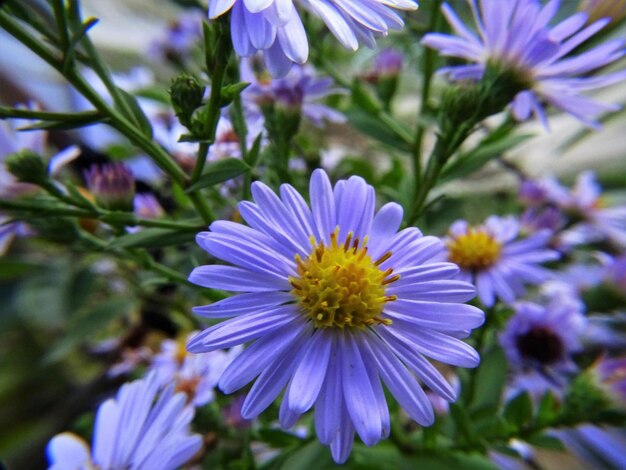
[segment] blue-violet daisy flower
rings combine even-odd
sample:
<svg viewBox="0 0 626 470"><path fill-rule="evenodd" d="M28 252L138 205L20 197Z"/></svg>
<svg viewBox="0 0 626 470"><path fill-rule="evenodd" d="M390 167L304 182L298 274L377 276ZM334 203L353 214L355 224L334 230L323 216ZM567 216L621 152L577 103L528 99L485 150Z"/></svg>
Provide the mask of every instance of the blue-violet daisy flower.
<svg viewBox="0 0 626 470"><path fill-rule="evenodd" d="M211 255L230 264L199 266L190 274L191 281L204 287L234 291L240 294L206 306L196 307L193 312L209 318L231 318L196 335L187 346L191 352L202 353L253 341L225 370L218 384L225 393L232 393L257 378L242 406L242 418L250 419L262 413L285 388L279 414L280 425L289 429L303 413L314 407L315 427L321 443L329 445L335 462L344 462L351 452L355 431L366 445L373 445L390 433L390 419L382 382L411 418L425 426L434 421L433 409L419 381L451 402L457 394L426 357L459 367L475 367L479 361L477 352L461 340L485 320L482 310L462 303L476 295L472 284L453 279L459 269L455 264L439 261L445 246L437 237L425 236L414 226L398 231L404 212L397 203L387 203L375 215L375 191L360 176L337 182L333 189L325 171L315 170L310 181L310 208L293 186L282 184L279 197L260 181L252 185L253 202L244 201L238 205L242 217L250 226L219 220L197 236L197 243Z"/></svg>
<svg viewBox="0 0 626 470"><path fill-rule="evenodd" d="M541 397L548 389L560 395L568 382L568 376L578 370L571 356L582 349L581 338L588 322L584 314L584 304L577 299L571 297L565 292L556 291L538 303L524 301L515 304L515 313L509 320L505 329L498 338L512 370L515 374L510 396L520 390L527 390L536 398Z"/></svg>
<svg viewBox="0 0 626 470"><path fill-rule="evenodd" d="M478 34L467 28L448 4L442 5L442 10L455 34L429 33L424 38L422 43L437 50L443 55L461 58L473 63L468 65L456 65L443 69L453 80L480 79L488 66L498 67L515 73L525 88L515 96L512 106L513 115L520 121L527 120L534 112L547 127L547 120L543 106L545 102L570 114L590 126L596 126L598 116L605 112L617 110L619 106L603 104L580 93L620 82L626 78L626 70L593 77L588 74L619 60L624 54L624 38L612 39L574 56L569 54L583 44L609 23L611 18L604 18L587 25L588 13L579 12L563 20L553 27L548 25L558 12L560 0L551 0L544 5L539 0L468 0L478 29Z"/></svg>
<svg viewBox="0 0 626 470"><path fill-rule="evenodd" d="M299 14L295 7L293 0L210 0L209 5L209 18L214 19L231 10L230 24L233 46L237 54L243 57L248 57L259 51L263 51L266 64L271 74L276 77L284 76L294 63L303 64L308 58L309 49L307 37ZM392 9L411 10L417 9L417 2L410 0L303 0L303 6L317 15L325 22L331 31L344 46L355 51L361 43L373 48L375 41L377 35L386 35L390 29L400 29L403 25L403 20Z"/></svg>
<svg viewBox="0 0 626 470"><path fill-rule="evenodd" d="M86 469L95 468L110 470L140 469L163 470L174 470L189 461L202 447L202 439L200 435L189 433L189 425L194 415L194 407L186 405L187 396L183 393L174 393L173 385L162 390L155 375L151 374L145 378L123 385L118 392L116 398L108 399L99 407L95 422L92 449L79 437L71 433L63 433L54 437L46 447L51 470Z"/></svg>
<svg viewBox="0 0 626 470"><path fill-rule="evenodd" d="M215 396L215 388L222 373L228 365L241 351L241 347L232 348L228 351L218 350L202 354L189 354L185 347L186 342L192 338L198 332L194 332L181 340L166 339L161 344L161 351L154 356L150 369L157 375L157 380L164 385L175 383L176 390L186 393L190 402L197 407L202 406L214 400Z"/></svg>
<svg viewBox="0 0 626 470"><path fill-rule="evenodd" d="M482 226L472 227L464 220L457 221L450 227L447 240L448 260L458 265L462 269L457 278L476 284L479 297L483 304L490 307L495 303L496 296L506 303L511 303L525 292L524 283L538 284L548 279L551 275L549 271L538 264L556 259L560 256L556 251L546 248L552 233L548 230L539 231L523 239L518 239L521 224L515 217L490 216Z"/></svg>

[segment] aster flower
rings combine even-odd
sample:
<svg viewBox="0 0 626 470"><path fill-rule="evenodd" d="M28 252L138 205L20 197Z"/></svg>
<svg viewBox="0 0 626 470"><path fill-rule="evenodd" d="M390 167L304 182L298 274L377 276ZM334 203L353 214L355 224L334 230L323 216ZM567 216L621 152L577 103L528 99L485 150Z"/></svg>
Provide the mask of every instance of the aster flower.
<svg viewBox="0 0 626 470"><path fill-rule="evenodd" d="M133 207L133 202L135 194L135 184L133 176L131 172L123 163L116 162L98 166L93 164L85 174L86 183L89 191L94 197L97 203L105 208L115 210L128 210Z"/></svg>
<svg viewBox="0 0 626 470"><path fill-rule="evenodd" d="M585 468L594 469L619 469L626 468L626 454L624 450L626 446L626 432L623 428L609 427L602 427L590 424L584 424L574 428L553 430L549 433L558 438L569 452L573 453L581 462Z"/></svg>
<svg viewBox="0 0 626 470"><path fill-rule="evenodd" d="M98 468L110 470L137 469L173 470L186 463L198 452L202 445L201 436L189 433L189 425L194 415L194 408L185 405L186 397L182 392L174 394L172 386L162 390L153 374L148 377L123 385L118 392L116 397L105 401L98 410L94 427L94 434L91 451L83 440L71 433L63 433L56 436L48 443L47 452L51 470L58 470Z"/></svg>
<svg viewBox="0 0 626 470"><path fill-rule="evenodd" d="M541 304L530 302L520 302L515 304L515 313L509 320L505 329L500 335L499 340L511 367L516 375L511 394L520 389L529 390L533 396L538 397L549 389L561 394L567 381L567 376L578 370L571 358L571 354L582 349L581 338L587 323L583 310L583 303L563 292L556 292Z"/></svg>
<svg viewBox="0 0 626 470"><path fill-rule="evenodd" d="M261 110L264 106L271 105L303 116L320 128L325 122L336 123L344 123L347 119L343 114L319 102L328 96L346 93L343 89L335 87L332 79L328 77L318 77L311 66L295 66L284 78L274 79L269 79L263 71L255 72L254 59L241 61L241 79L252 84L243 91L243 97L251 115L261 117Z"/></svg>
<svg viewBox="0 0 626 470"><path fill-rule="evenodd" d="M301 64L307 61L309 49L305 30L293 0L278 1L272 0L218 0L209 2L209 18L214 19L230 10L230 23L233 46L237 54L243 57L249 57L259 51L263 51L266 65L272 76L279 77L284 76L294 63ZM390 1L376 0L341 1L333 0L303 0L303 6L317 15L325 22L331 31L344 46L355 51L361 43L373 48L376 36L387 34L390 29L400 29L403 25L403 21L392 9L411 10L417 9L417 4L411 0L394 0Z"/></svg>
<svg viewBox="0 0 626 470"><path fill-rule="evenodd" d="M151 57L158 59L164 59L172 62L178 65L185 64L189 59L194 47L201 43L202 39L202 22L204 15L202 12L196 10L188 12L185 12L176 19L168 24L166 29L163 34L153 40L149 46L148 52Z"/></svg>
<svg viewBox="0 0 626 470"><path fill-rule="evenodd" d="M601 241L608 241L620 247L626 247L626 205L608 205L606 196L602 194L602 189L592 171L584 171L578 175L575 185L571 190L563 185L553 176L549 176L542 179L527 183L526 187L533 186L534 198L525 198L526 202L531 204L539 212L545 211L549 208L558 209L562 215L557 217L569 221L569 226L558 233L557 244L565 250L577 245ZM528 194L529 190L525 189L523 194Z"/></svg>
<svg viewBox="0 0 626 470"><path fill-rule="evenodd" d="M593 77L589 73L613 63L624 55L624 39L620 38L608 41L576 55L569 54L608 24L609 19L601 19L587 26L588 13L578 12L554 26L547 25L558 12L560 0L552 0L543 6L539 0L468 0L478 29L478 35L467 28L448 4L442 5L442 10L455 34L451 35L436 33L427 34L423 40L424 44L437 50L444 55L465 59L472 64L448 67L442 70L454 80L479 80L490 66L513 73L519 80L523 90L516 95L512 104L512 113L517 120L524 121L534 114L547 126L547 120L544 108L546 102L558 109L570 114L590 126L598 126L597 119L604 112L618 110L619 106L603 104L580 93L623 81L626 77L626 70Z"/></svg>
<svg viewBox="0 0 626 470"><path fill-rule="evenodd" d="M190 401L196 407L204 405L214 400L215 394L214 390L223 371L242 350L239 346L228 351L218 350L202 354L188 354L185 348L185 342L192 339L197 332L189 334L185 341L178 341L167 339L162 342L160 352L154 356L151 367L157 376L157 380L164 385L173 383L178 391L184 391L188 396Z"/></svg>
<svg viewBox="0 0 626 470"><path fill-rule="evenodd" d="M472 227L464 220L457 221L450 227L446 243L448 260L458 265L462 269L457 278L476 285L480 300L487 306L492 306L495 302L496 296L506 303L512 303L525 292L524 283L538 284L548 279L551 275L549 271L538 264L556 259L560 256L556 251L545 248L551 236L551 232L546 230L535 233L523 239L518 239L520 228L519 221L512 216L503 218L491 215L482 226Z"/></svg>
<svg viewBox="0 0 626 470"><path fill-rule="evenodd" d="M292 186L282 184L279 197L260 181L252 185L253 202L240 202L239 211L249 226L226 221L213 222L209 231L198 234L197 242L208 253L233 265L198 266L190 275L190 281L205 287L235 291L241 293L213 304L194 308L194 312L209 318L231 318L196 335L187 345L190 352L203 353L253 341L225 370L218 385L226 393L232 393L257 378L242 406L242 416L248 420L262 413L285 388L279 415L281 425L288 429L305 412L315 406L315 426L320 442L330 446L334 461L344 462L350 454L355 431L366 445L373 445L389 434L390 419L381 380L411 418L424 426L433 423L433 409L417 379L451 402L457 394L425 357L461 367L475 367L480 359L475 351L459 339L483 323L483 311L462 303L476 295L471 284L452 279L459 269L453 264L438 261L444 246L436 237L424 236L414 226L398 232L403 213L399 204L388 203L375 214L375 191L360 176L340 181L333 188L325 172L316 169L310 181L310 208Z"/></svg>

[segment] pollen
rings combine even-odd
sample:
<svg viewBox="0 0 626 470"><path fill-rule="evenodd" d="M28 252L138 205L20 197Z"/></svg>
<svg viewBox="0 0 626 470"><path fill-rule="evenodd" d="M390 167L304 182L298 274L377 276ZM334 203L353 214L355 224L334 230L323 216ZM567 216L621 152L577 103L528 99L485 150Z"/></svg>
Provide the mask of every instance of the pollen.
<svg viewBox="0 0 626 470"><path fill-rule="evenodd" d="M453 239L447 243L448 253L448 257L451 262L455 263L465 270L472 271L478 271L483 270L492 266L499 260L501 253L502 245L489 234L482 230L476 230L470 229L467 233Z"/></svg>
<svg viewBox="0 0 626 470"><path fill-rule="evenodd" d="M301 307L303 312L314 322L317 328L362 328L377 324L389 325L392 321L381 317L385 303L396 300L395 296L386 295L386 287L399 279L399 275L394 275L391 268L383 270L378 267L392 256L391 251L374 260L368 254L367 239L360 240L349 233L343 243L338 242L339 227L330 236L331 240L329 246L311 239L312 249L311 254L305 259L296 254L298 277L289 277L292 288L291 292Z"/></svg>

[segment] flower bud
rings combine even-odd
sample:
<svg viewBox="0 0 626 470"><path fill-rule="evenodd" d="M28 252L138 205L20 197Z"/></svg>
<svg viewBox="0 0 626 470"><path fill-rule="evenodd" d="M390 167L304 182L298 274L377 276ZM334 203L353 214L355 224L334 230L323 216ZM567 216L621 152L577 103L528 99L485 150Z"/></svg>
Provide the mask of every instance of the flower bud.
<svg viewBox="0 0 626 470"><path fill-rule="evenodd" d="M106 209L115 210L132 211L135 191L135 183L131 172L124 164L120 163L104 164L100 167L93 165L85 175L89 192L94 196L96 203Z"/></svg>
<svg viewBox="0 0 626 470"><path fill-rule="evenodd" d="M191 117L195 110L201 106L206 87L201 86L197 79L193 76L189 74L182 74L174 79L169 90L171 101L177 116L182 124L189 128L191 123Z"/></svg>
<svg viewBox="0 0 626 470"><path fill-rule="evenodd" d="M30 150L23 150L8 156L5 162L7 169L21 182L30 183L40 185L44 183L48 178L48 171L47 166L42 157L36 153Z"/></svg>

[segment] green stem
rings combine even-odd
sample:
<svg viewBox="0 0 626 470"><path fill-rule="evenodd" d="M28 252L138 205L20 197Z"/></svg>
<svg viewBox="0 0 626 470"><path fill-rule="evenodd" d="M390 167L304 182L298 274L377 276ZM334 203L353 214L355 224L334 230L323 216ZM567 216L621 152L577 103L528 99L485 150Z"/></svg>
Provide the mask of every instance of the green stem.
<svg viewBox="0 0 626 470"><path fill-rule="evenodd" d="M103 118L102 114L97 111L88 111L72 113L62 113L56 112L38 111L27 109L15 108L0 106L0 118L21 118L34 120L37 119L47 121L79 121L92 122Z"/></svg>
<svg viewBox="0 0 626 470"><path fill-rule="evenodd" d="M62 62L46 47L40 43L27 32L12 18L6 12L0 11L0 26L49 64L65 77L84 97L88 99L97 110L109 119L109 124L128 138L132 142L148 154L163 171L170 175L174 182L184 189L188 183L188 177L166 151L141 132L114 109L110 107L98 93L73 68L64 72ZM213 216L206 200L196 193L188 196L207 225L213 220Z"/></svg>
<svg viewBox="0 0 626 470"><path fill-rule="evenodd" d="M423 118L425 114L429 111L429 102L436 55L434 50L430 48L425 48L423 56L422 67L422 80L421 99L416 131L413 146L413 150L414 190L414 197L417 196L418 187L421 183L422 173L422 164L423 140L426 129ZM436 0L431 7L432 12L429 24L428 31L434 32L438 30L441 21L440 6L443 0Z"/></svg>
<svg viewBox="0 0 626 470"><path fill-rule="evenodd" d="M161 219L149 219L138 217L134 214L125 212L109 211L99 208L79 208L63 206L52 206L45 204L41 204L35 201L23 200L6 200L0 199L0 209L8 211L25 212L29 212L34 215L43 215L47 216L51 215L81 218L94 218L113 225L154 227L171 229L185 231L197 231L205 228L201 223L183 222ZM63 201L76 207L76 201L73 200Z"/></svg>
<svg viewBox="0 0 626 470"><path fill-rule="evenodd" d="M196 183L202 174L211 144L215 141L216 131L220 116L222 96L221 95L225 73L231 51L230 44L230 39L227 26L223 19L219 19L215 25L218 34L215 47L218 57L215 62L215 70L208 70L211 80L211 90L208 103L207 118L207 126L208 134L206 137L209 142L200 143L197 157L192 174L190 184Z"/></svg>

